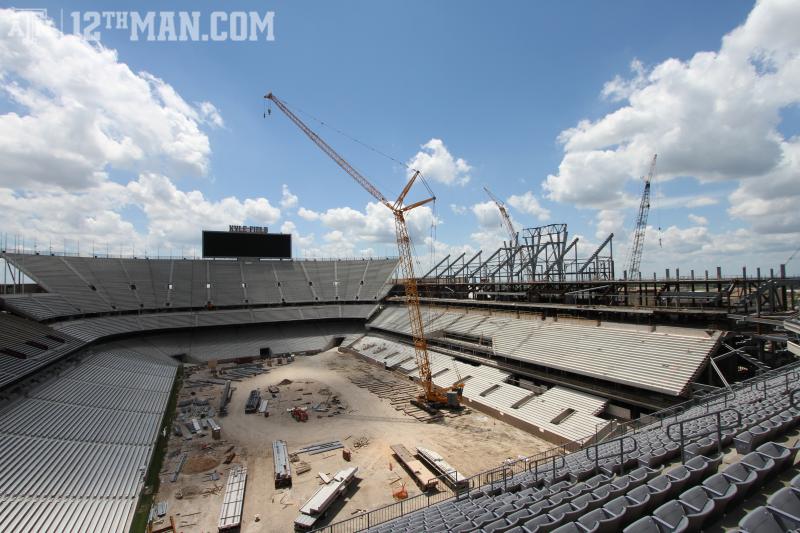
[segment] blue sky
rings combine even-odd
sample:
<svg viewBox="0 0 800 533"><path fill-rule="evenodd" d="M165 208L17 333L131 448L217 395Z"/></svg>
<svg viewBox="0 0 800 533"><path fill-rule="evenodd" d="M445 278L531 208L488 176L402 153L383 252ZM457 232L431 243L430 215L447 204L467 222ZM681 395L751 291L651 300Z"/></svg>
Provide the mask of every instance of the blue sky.
<svg viewBox="0 0 800 533"><path fill-rule="evenodd" d="M93 176L66 184L55 177L0 176L9 203L0 231L33 239L112 241L111 247L188 248L197 244L201 227L257 222L296 233L297 256L393 254L394 247L381 214L366 207L371 198L276 110L264 120L262 95L271 89L297 111L301 109L400 160L410 162L434 138L445 151L433 153L431 185L437 196L435 256L464 249L490 248L504 238L495 209L485 204L484 185L506 201L518 227L564 221L589 249L614 230L618 263L623 264L642 183L637 180L655 151L665 175L657 178L644 265L650 271L667 267L739 269L742 264L770 268L788 257L796 246L799 220L792 208L800 194L796 187L751 200L767 188L753 184L791 182L800 163L793 156L800 117L797 96L749 108L747 94L731 94L729 81L742 74L762 50L796 94L798 41L790 36L779 39L785 18L799 24L798 11L779 2L734 1L709 2L226 2L114 3L114 11L183 10L274 11L274 42L131 42L128 31L102 30L102 47L116 51L115 65L127 65L135 78L144 72L170 87L191 108L209 102L221 120L177 107L192 123L192 148L185 148L181 135L163 138L179 148L137 150L134 163L112 150L99 156L84 142L68 150L87 150ZM397 194L407 176L403 167L366 149L300 113L305 120L389 196ZM72 69L55 82L29 68L4 67L0 113L37 117L37 109L8 87L14 82L59 107ZM42 189L69 206L74 198L113 198L111 209L77 200L78 211L55 224L42 222ZM36 2L15 7L47 8L57 27L63 17L69 32L70 13L109 9L98 1L65 4ZM112 119L125 119L123 90L81 102L84 109L97 105ZM207 205L175 226L187 198L164 202L166 182L175 196L198 190ZM65 64L92 61L90 52L76 52L57 39L42 46ZM702 51L742 61L739 67L695 65L693 59ZM418 254L427 256L430 218L420 215L414 226ZM438 158L463 159L462 170L453 180ZM583 122L590 121L572 147L563 135ZM721 49L722 38L742 25L742 32L726 50ZM715 116L711 109L739 104L743 112ZM630 107L636 120L615 121L615 112ZM693 138L695 121L715 134ZM28 127L7 119L3 133ZM768 81L751 75L754 94ZM19 149L8 149L5 158L21 161ZM281 201L283 184L298 198ZM6 38L6 50L29 46ZM169 181L139 179L151 171ZM114 131L108 137L117 141L128 133ZM225 206L227 197L235 197L241 205ZM173 103L158 98L161 112ZM672 60L681 67L664 75ZM757 23L744 24L752 10ZM270 204L248 204L262 197ZM777 219L765 223L764 211Z"/></svg>

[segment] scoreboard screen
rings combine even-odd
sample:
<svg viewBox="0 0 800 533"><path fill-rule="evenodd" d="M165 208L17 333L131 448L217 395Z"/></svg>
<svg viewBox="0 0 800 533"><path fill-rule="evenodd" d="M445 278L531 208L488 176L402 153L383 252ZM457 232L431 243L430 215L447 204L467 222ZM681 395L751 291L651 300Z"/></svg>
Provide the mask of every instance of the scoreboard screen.
<svg viewBox="0 0 800 533"><path fill-rule="evenodd" d="M258 232L243 232L207 231L203 230L202 239L203 258L291 258L291 234L262 233Z"/></svg>

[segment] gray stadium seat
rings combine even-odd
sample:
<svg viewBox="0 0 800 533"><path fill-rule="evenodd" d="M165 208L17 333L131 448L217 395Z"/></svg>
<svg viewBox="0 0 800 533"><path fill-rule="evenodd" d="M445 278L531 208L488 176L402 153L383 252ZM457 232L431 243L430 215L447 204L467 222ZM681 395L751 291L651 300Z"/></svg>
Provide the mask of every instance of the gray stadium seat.
<svg viewBox="0 0 800 533"><path fill-rule="evenodd" d="M668 477L672 484L671 494L675 494L681 492L683 488L689 484L692 477L692 473L689 469L682 465L679 465L668 470L665 474Z"/></svg>
<svg viewBox="0 0 800 533"><path fill-rule="evenodd" d="M796 520L792 517L784 514L776 509L770 509L761 505L747 514L739 523L739 528L742 533L784 533L800 527L800 521Z"/></svg>
<svg viewBox="0 0 800 533"><path fill-rule="evenodd" d="M569 522L553 530L553 533L584 533L585 530L578 525L577 523L573 522Z"/></svg>
<svg viewBox="0 0 800 533"><path fill-rule="evenodd" d="M758 478L756 483L759 484L763 483L766 478L776 472L776 464L774 460L764 455L759 454L756 452L751 452L743 457L740 462L747 468L755 472Z"/></svg>
<svg viewBox="0 0 800 533"><path fill-rule="evenodd" d="M659 506L668 499L673 492L673 486L670 478L666 475L661 475L657 476L648 482L646 486L649 488L652 500L651 506Z"/></svg>
<svg viewBox="0 0 800 533"><path fill-rule="evenodd" d="M635 520L644 515L651 506L652 502L652 499L649 488L645 485L641 485L630 490L626 495L629 502L628 510L629 514L628 520Z"/></svg>
<svg viewBox="0 0 800 533"><path fill-rule="evenodd" d="M738 494L738 490L737 486L722 474L718 473L711 476L704 480L702 485L709 494L711 498L717 502L717 511L723 512L730 502L734 500Z"/></svg>
<svg viewBox="0 0 800 533"><path fill-rule="evenodd" d="M797 490L790 487L786 487L777 491L767 499L767 505L768 507L777 509L800 520L800 491Z"/></svg>
<svg viewBox="0 0 800 533"><path fill-rule="evenodd" d="M671 500L656 509L653 513L653 517L665 523L669 527L668 531L679 532L690 531L690 522L687 516L685 507L677 500Z"/></svg>
<svg viewBox="0 0 800 533"><path fill-rule="evenodd" d="M689 520L691 530L699 530L703 525L716 516L717 504L701 486L695 486L682 493L678 498L684 505L686 509L686 515Z"/></svg>
<svg viewBox="0 0 800 533"><path fill-rule="evenodd" d="M721 474L737 486L738 498L744 498L756 485L758 478L757 474L752 470L747 469L740 463L733 463L726 468Z"/></svg>
<svg viewBox="0 0 800 533"><path fill-rule="evenodd" d="M788 447L772 442L768 442L763 444L756 449L756 452L772 459L776 464L776 468L778 472L785 470L793 465L798 449L797 442L793 447Z"/></svg>
<svg viewBox="0 0 800 533"><path fill-rule="evenodd" d="M625 533L659 533L663 531L671 531L668 529L663 529L663 526L656 521L652 516L645 516L634 522L628 526L622 531Z"/></svg>
<svg viewBox="0 0 800 533"><path fill-rule="evenodd" d="M578 523L589 533L612 533L618 531L621 525L623 515L618 515L614 514L609 510L601 507L583 515L578 519Z"/></svg>
<svg viewBox="0 0 800 533"><path fill-rule="evenodd" d="M602 508L606 510L611 514L618 518L620 523L624 523L628 521L628 507L631 502L624 496L620 496L605 503Z"/></svg>
<svg viewBox="0 0 800 533"><path fill-rule="evenodd" d="M523 528L530 533L543 533L552 531L558 527L561 522L555 520L547 514L541 514L533 518L524 523Z"/></svg>

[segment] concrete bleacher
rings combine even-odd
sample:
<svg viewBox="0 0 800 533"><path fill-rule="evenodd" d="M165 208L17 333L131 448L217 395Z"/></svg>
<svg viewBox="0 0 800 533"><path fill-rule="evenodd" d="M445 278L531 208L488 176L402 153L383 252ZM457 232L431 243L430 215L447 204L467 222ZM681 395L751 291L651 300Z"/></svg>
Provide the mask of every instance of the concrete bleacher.
<svg viewBox="0 0 800 533"><path fill-rule="evenodd" d="M356 337L363 334L363 325L354 322L334 324L274 323L221 329L143 334L128 338L101 344L98 349L127 349L161 358L184 357L189 361L223 360L247 357L259 357L262 349L269 348L272 355L289 354L298 354L321 351L331 347L340 339L349 336Z"/></svg>
<svg viewBox="0 0 800 533"><path fill-rule="evenodd" d="M79 363L46 383L27 390L25 396L7 402L0 409L0 491L3 503L0 507L0 531L26 531L49 532L78 531L128 531L168 400L177 366L130 351L115 351L81 355Z"/></svg>
<svg viewBox="0 0 800 533"><path fill-rule="evenodd" d="M94 317L70 320L52 323L54 329L86 342L90 342L110 336L150 331L189 328L199 328L211 326L240 325L327 319L353 319L366 320L375 308L375 304L364 303L345 305L333 304L313 306L226 310L175 312Z"/></svg>
<svg viewBox="0 0 800 533"><path fill-rule="evenodd" d="M85 344L79 339L36 322L0 312L0 387L8 385L37 370L58 360Z"/></svg>
<svg viewBox="0 0 800 533"><path fill-rule="evenodd" d="M446 338L453 345L480 347L490 346L493 355L590 378L656 392L670 396L686 396L691 382L705 366L711 353L719 343L720 333L686 328L666 328L654 331L617 324L584 324L561 321L521 318L449 311L424 307L422 312L427 336L432 339ZM407 310L400 306L388 306L369 322L368 327L410 336L411 330ZM446 337L453 334L476 339L476 344Z"/></svg>
<svg viewBox="0 0 800 533"><path fill-rule="evenodd" d="M381 259L310 261L250 261L183 259L98 258L5 253L0 256L21 270L44 289L45 293L1 296L5 305L16 312L38 320L89 314L171 308L195 308L325 302L378 302L390 288L387 284L397 264L397 259Z"/></svg>
<svg viewBox="0 0 800 533"><path fill-rule="evenodd" d="M736 386L720 395L649 417L644 424L631 425L625 435L564 456L521 462L513 478L476 477L469 492L373 527L369 531L384 532L392 531L528 533L547 531L586 533L622 531L629 532L724 531L735 529L745 532L768 533L793 530L800 527L800 478L796 462L800 416L800 364L794 364ZM762 437L757 441L747 436L754 433ZM480 484L480 479L492 479L492 483Z"/></svg>
<svg viewBox="0 0 800 533"><path fill-rule="evenodd" d="M607 399L559 386L548 389L541 394L506 382L511 374L487 365L468 364L457 360L453 357L429 347L428 352L433 380L436 385L445 388L460 382L464 383L463 395L464 403L543 437L555 443L572 443L585 441L610 424L608 420L599 417L608 403ZM417 366L413 347L396 341L369 334L349 345L350 349L389 369L394 369L416 377Z"/></svg>

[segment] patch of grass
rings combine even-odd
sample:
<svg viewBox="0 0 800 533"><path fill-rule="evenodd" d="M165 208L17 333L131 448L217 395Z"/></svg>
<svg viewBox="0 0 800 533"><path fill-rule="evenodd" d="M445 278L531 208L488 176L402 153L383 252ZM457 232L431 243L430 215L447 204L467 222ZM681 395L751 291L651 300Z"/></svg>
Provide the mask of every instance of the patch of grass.
<svg viewBox="0 0 800 533"><path fill-rule="evenodd" d="M140 495L129 533L143 533L147 531L149 513L155 497L159 490L160 480L159 476L166 453L168 441L172 432L172 427L176 414L178 393L182 387L183 369L180 365L177 370L176 375L154 449L151 458L151 462L145 480L145 484Z"/></svg>

